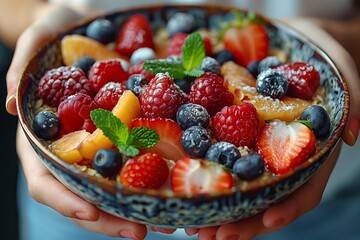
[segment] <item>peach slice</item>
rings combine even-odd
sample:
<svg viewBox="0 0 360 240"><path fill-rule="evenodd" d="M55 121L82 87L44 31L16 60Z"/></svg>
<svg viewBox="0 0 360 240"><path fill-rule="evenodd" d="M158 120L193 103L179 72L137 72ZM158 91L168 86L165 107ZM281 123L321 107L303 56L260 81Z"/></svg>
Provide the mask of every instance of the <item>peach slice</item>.
<svg viewBox="0 0 360 240"><path fill-rule="evenodd" d="M128 126L130 126L132 119L135 118L140 117L140 104L138 98L130 90L126 90L120 98L115 106L112 110L112 113L119 118L122 122ZM86 137L86 138L80 146L79 151L84 158L89 159L93 159L97 151L103 148L112 148L113 144L103 133L101 129L96 129L93 133Z"/></svg>

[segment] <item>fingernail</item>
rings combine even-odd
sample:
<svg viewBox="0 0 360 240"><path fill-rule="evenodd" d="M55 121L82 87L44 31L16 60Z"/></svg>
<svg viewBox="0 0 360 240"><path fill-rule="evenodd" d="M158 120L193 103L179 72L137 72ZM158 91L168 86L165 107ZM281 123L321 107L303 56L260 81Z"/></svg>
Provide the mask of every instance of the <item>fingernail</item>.
<svg viewBox="0 0 360 240"><path fill-rule="evenodd" d="M269 227L278 227L283 225L285 221L283 218L278 218L280 219L277 219L271 223Z"/></svg>
<svg viewBox="0 0 360 240"><path fill-rule="evenodd" d="M241 239L239 235L231 235L225 238L227 240L240 240Z"/></svg>
<svg viewBox="0 0 360 240"><path fill-rule="evenodd" d="M8 113L13 114L11 111L10 106L12 104L14 104L15 99L15 95L13 95L9 96L6 100L6 104L5 106Z"/></svg>
<svg viewBox="0 0 360 240"><path fill-rule="evenodd" d="M76 213L75 211L75 216L80 220L84 220L91 221L91 220L88 213L86 212L81 211L77 211Z"/></svg>
<svg viewBox="0 0 360 240"><path fill-rule="evenodd" d="M119 236L125 238L136 239L136 240L141 238L137 237L133 231L128 229L124 229L126 230L122 230L119 232Z"/></svg>
<svg viewBox="0 0 360 240"><path fill-rule="evenodd" d="M358 123L357 119L351 119L348 126L348 132L347 130L348 140L348 144L351 146L355 145L356 142L358 137L359 129L359 121Z"/></svg>
<svg viewBox="0 0 360 240"><path fill-rule="evenodd" d="M154 227L154 229L153 227L154 231L168 234L171 233L175 232L174 231L173 229L169 229L165 228Z"/></svg>
<svg viewBox="0 0 360 240"><path fill-rule="evenodd" d="M187 229L186 232L187 235L190 236L197 234L199 230L198 228L194 228L190 229Z"/></svg>

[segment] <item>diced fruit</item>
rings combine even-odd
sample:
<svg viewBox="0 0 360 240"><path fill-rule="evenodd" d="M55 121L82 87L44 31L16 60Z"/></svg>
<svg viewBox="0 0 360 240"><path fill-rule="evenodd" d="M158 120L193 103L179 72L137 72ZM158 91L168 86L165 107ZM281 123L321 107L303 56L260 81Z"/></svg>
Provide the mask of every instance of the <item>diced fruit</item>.
<svg viewBox="0 0 360 240"><path fill-rule="evenodd" d="M52 152L64 161L71 164L80 162L83 158L79 151L79 148L84 140L90 135L90 133L84 130L80 130L78 131L72 132L62 136L61 138L52 143L50 147L51 147Z"/></svg>
<svg viewBox="0 0 360 240"><path fill-rule="evenodd" d="M182 146L186 152L187 152L190 157L199 158L205 157L204 156L208 149L211 145L211 138L206 129L200 126L193 126L191 127L186 129L183 133L181 138L181 142Z"/></svg>
<svg viewBox="0 0 360 240"><path fill-rule="evenodd" d="M148 20L145 15L141 14L135 14L130 16L121 28L117 38L115 48L117 52L128 57L130 57L134 51L140 48L146 47L154 49L153 36L150 24Z"/></svg>
<svg viewBox="0 0 360 240"><path fill-rule="evenodd" d="M224 141L229 142L233 144L238 147L240 146L244 147L245 146L251 148L254 146L256 138L260 130L260 126L259 117L255 107L251 104L245 103L239 106L235 105L228 107L224 107L221 111L216 114L212 120L212 124L214 131L215 136L218 141Z"/></svg>
<svg viewBox="0 0 360 240"><path fill-rule="evenodd" d="M59 119L53 112L49 111L41 111L35 115L32 125L32 127L36 135L40 138L45 140L49 140L57 138L60 134L62 129L61 121Z"/></svg>
<svg viewBox="0 0 360 240"><path fill-rule="evenodd" d="M182 130L178 124L172 120L168 119L158 118L135 118L132 123L132 128L137 127L148 127L154 129L158 133L160 140L156 145L150 148L142 150L144 152L151 152L156 153L164 157L164 158L176 161L187 155L181 146L181 142Z"/></svg>
<svg viewBox="0 0 360 240"><path fill-rule="evenodd" d="M105 177L112 177L116 175L119 171L122 166L123 162L122 156L118 151L111 149L100 149L100 150L96 152L96 154L94 158L93 165L94 169L100 174Z"/></svg>
<svg viewBox="0 0 360 240"><path fill-rule="evenodd" d="M268 97L280 99L287 93L288 87L288 82L286 78L281 74L277 71L273 69L269 69L262 72L257 76L256 87L257 92L265 96L270 96Z"/></svg>
<svg viewBox="0 0 360 240"><path fill-rule="evenodd" d="M118 83L120 82L108 82L98 91L94 98L94 101L102 108L108 110L112 110L113 108L117 103L119 99L123 93L126 89L125 83L124 82Z"/></svg>
<svg viewBox="0 0 360 240"><path fill-rule="evenodd" d="M169 168L165 160L161 156L154 153L146 153L136 157L128 159L124 166L120 171L120 183L125 186L137 188L148 189L158 189L164 185L168 178L169 174Z"/></svg>
<svg viewBox="0 0 360 240"><path fill-rule="evenodd" d="M316 140L315 136L310 129L303 124L298 122L292 122L288 125L285 121L275 120L264 125L260 132L256 146L257 151L261 155L270 171L271 171L277 174L281 174L286 173L307 160L316 150Z"/></svg>
<svg viewBox="0 0 360 240"><path fill-rule="evenodd" d="M286 63L276 67L276 69L286 77L289 83L288 92L287 94L290 96L309 100L313 98L314 93L319 85L320 81L320 76L318 72L312 64L305 62L293 62L291 63Z"/></svg>
<svg viewBox="0 0 360 240"><path fill-rule="evenodd" d="M300 119L309 121L312 124L313 128L312 130L317 138L322 138L327 136L329 132L331 124L329 115L328 114L324 107L323 107L319 105L312 105L308 107L307 107L301 115Z"/></svg>
<svg viewBox="0 0 360 240"><path fill-rule="evenodd" d="M233 168L233 172L239 179L244 180L253 180L257 178L264 173L264 161L262 157L259 154L255 153L250 153L238 159L234 164Z"/></svg>
<svg viewBox="0 0 360 240"><path fill-rule="evenodd" d="M175 193L188 194L202 194L222 192L229 190L233 187L233 178L231 174L225 170L222 165L210 162L205 160L199 159L193 159L186 157L177 161L171 172L171 188Z"/></svg>
<svg viewBox="0 0 360 240"><path fill-rule="evenodd" d="M229 168L230 169L232 169L234 162L241 157L239 149L233 144L232 143L220 141L214 144L209 148L207 152L206 151L205 159L216 163L221 164Z"/></svg>
<svg viewBox="0 0 360 240"><path fill-rule="evenodd" d="M90 57L96 60L112 59L119 58L127 60L127 58L112 50L111 50L106 46L95 40L88 37L76 34L71 35L66 35L61 41L61 51L63 59L64 64L68 66L73 65L76 61L85 56Z"/></svg>

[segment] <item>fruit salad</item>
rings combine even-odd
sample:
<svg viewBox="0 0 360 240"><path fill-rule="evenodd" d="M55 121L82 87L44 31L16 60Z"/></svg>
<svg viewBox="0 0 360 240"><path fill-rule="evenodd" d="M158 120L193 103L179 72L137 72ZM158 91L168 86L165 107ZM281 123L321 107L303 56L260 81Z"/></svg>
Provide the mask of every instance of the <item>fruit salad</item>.
<svg viewBox="0 0 360 240"><path fill-rule="evenodd" d="M50 150L62 160L101 180L131 188L167 190L177 194L211 194L229 191L236 187L246 190L269 183L283 174L287 174L309 159L317 150L319 141L327 137L330 131L330 119L325 106L322 102L323 88L320 84L320 75L315 66L307 62L289 62L279 49L272 48L266 26L251 14L235 13L233 19L221 21L218 28L211 29L200 26L193 15L187 12L178 12L170 17L166 25L155 28L144 14L130 15L119 27L105 18L93 20L83 34L71 33L61 39L62 66L47 71L40 80L38 87L39 107L32 124L33 129L37 136L49 143Z"/></svg>

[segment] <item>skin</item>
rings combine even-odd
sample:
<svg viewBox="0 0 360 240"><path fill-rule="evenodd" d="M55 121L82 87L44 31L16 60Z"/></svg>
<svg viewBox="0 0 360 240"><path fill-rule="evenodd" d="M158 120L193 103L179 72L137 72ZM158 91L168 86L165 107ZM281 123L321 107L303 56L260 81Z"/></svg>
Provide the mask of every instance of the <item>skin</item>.
<svg viewBox="0 0 360 240"><path fill-rule="evenodd" d="M37 201L54 209L63 215L70 218L83 228L110 236L125 237L136 239L143 239L146 235L148 230L168 233L172 233L175 229L161 229L142 225L117 218L99 210L94 206L78 197L57 181L42 163L33 150L20 127L18 127L17 136L17 149L20 161L26 177L30 194ZM250 219L215 227L196 229L185 229L188 235L198 234L200 240L205 239L226 239L231 236L235 239L250 239L254 237L270 233L282 228L318 205L327 182L338 157L342 141L340 141L328 160L310 180L283 202ZM81 7L82 11L75 11L73 7L51 5L42 1L31 0L36 3L38 8L24 20L23 25L19 24L18 36L2 37L7 40L10 47L16 41L15 53L7 75L7 92L6 109L11 115L16 115L15 96L17 83L23 68L34 50L53 34L68 26L73 22L82 18L87 14L87 10ZM343 141L350 146L355 144L359 130L359 114L353 110L360 108L359 88L359 78L355 62L346 50L331 36L318 26L324 24L314 20L293 20L291 25L303 32L325 49L338 65L347 80L349 87L352 91L351 100L352 109L350 114L348 123L342 137ZM57 201L60 197L64 201ZM1 33L3 28L0 24Z"/></svg>

